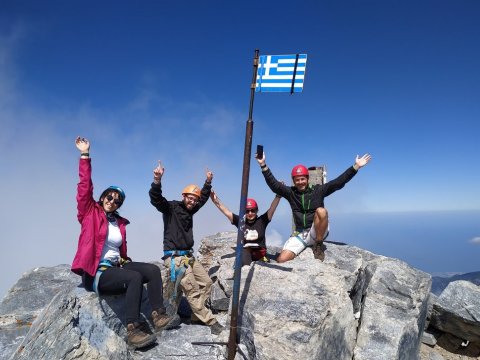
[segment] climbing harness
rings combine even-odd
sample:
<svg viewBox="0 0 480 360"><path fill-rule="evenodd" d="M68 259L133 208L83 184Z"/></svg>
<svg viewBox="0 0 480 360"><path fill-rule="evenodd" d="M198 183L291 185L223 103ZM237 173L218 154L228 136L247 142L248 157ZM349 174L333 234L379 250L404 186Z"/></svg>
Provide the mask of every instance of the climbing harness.
<svg viewBox="0 0 480 360"><path fill-rule="evenodd" d="M102 260L97 268L97 271L94 280L93 284L93 288L96 294L99 295L98 287L99 279L103 272L110 267L116 266L120 266L108 260Z"/></svg>
<svg viewBox="0 0 480 360"><path fill-rule="evenodd" d="M171 256L170 267L170 280L174 285L174 287L172 295L172 299L175 300L177 296L178 290L181 281L183 277L188 266L193 266L195 259L192 255L194 251L190 250L169 250L164 252L164 260ZM183 257L179 264L178 269L175 269L175 257L179 256Z"/></svg>
<svg viewBox="0 0 480 360"><path fill-rule="evenodd" d="M304 230L300 232L298 231L296 231L292 233L291 237L295 237L298 240L306 247L313 247L317 242L314 238L315 242L314 244L308 245L306 242L306 240L310 233L310 230ZM327 229L327 230L322 240L322 241L326 240L329 234L329 229Z"/></svg>
<svg viewBox="0 0 480 360"><path fill-rule="evenodd" d="M294 237L298 240L303 244L305 248L309 246L306 242L306 240L309 235L310 230L303 230L305 231L299 232L297 231L292 234L292 237Z"/></svg>
<svg viewBox="0 0 480 360"><path fill-rule="evenodd" d="M98 296L99 294L98 287L99 279L103 272L110 267L123 267L126 263L130 262L130 260L122 258L121 258L117 261L112 261L105 259L100 262L97 268L97 271L94 278L93 285L93 289Z"/></svg>

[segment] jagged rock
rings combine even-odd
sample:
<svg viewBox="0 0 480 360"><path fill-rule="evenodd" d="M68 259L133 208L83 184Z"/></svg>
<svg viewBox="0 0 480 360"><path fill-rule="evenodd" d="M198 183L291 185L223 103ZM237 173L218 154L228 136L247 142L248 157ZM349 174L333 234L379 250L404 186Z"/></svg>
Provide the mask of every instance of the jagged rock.
<svg viewBox="0 0 480 360"><path fill-rule="evenodd" d="M72 290L68 289L57 294L51 302L34 323L30 331L20 346L13 355L11 359L31 359L35 358L54 359L73 359L77 358L92 359L131 359L125 341L114 332L120 332L122 327L121 321L109 307L101 306L101 302L95 294L86 292L78 287Z"/></svg>
<svg viewBox="0 0 480 360"><path fill-rule="evenodd" d="M208 236L203 239L200 245L198 253L197 260L201 262L204 267L209 270L209 275L215 280L215 274L219 267L221 260L225 258L235 258L235 249L237 237L237 232L222 232L214 235Z"/></svg>
<svg viewBox="0 0 480 360"><path fill-rule="evenodd" d="M196 326L184 326L173 330L163 331L158 338L158 343L146 352L140 351L134 352L129 350L125 341L126 335L124 316L124 296L108 296L99 298L95 293L86 292L83 288L67 289L57 295L34 323L30 331L11 359L31 359L35 358L56 359L159 359L163 358L176 359L183 359L187 357L194 357L202 359L218 359L221 353L220 349L192 346L191 341L204 341L212 338L208 327ZM150 314L150 309L145 296L142 305L142 314Z"/></svg>
<svg viewBox="0 0 480 360"><path fill-rule="evenodd" d="M445 332L452 334L461 339L470 341L476 343L480 343L480 287L472 283L465 281L455 281L450 283L438 298L433 308L430 325Z"/></svg>
<svg viewBox="0 0 480 360"><path fill-rule="evenodd" d="M355 343L355 323L353 308L339 270L334 269L314 259L310 249L311 259L297 259L284 265L257 263L253 266L242 269L242 285L240 305L242 315L240 320L241 342L247 346L251 358L266 359L293 359L299 354L308 359L351 359Z"/></svg>
<svg viewBox="0 0 480 360"><path fill-rule="evenodd" d="M432 349L429 349L427 353L427 356L423 359L428 360L445 360L443 356L436 351Z"/></svg>
<svg viewBox="0 0 480 360"><path fill-rule="evenodd" d="M219 282L215 282L212 287L212 289L210 297L210 303L211 307L218 311L228 311L229 307L230 300L221 287L220 288Z"/></svg>
<svg viewBox="0 0 480 360"><path fill-rule="evenodd" d="M417 359L427 308L427 301L430 288L430 276L409 266L401 261L378 256L355 247L327 244L324 264L314 259L312 252L309 248L294 260L284 264L265 264L261 263L242 269L243 289L240 303L242 316L242 341L247 345L251 357L261 359L293 359L298 352L307 358L336 359L351 359L354 353L356 359ZM227 282L231 277L230 263L226 263L226 269L218 269L218 280L223 282L223 288L227 288ZM360 324L357 331L357 322L354 316L357 307L361 314Z"/></svg>
<svg viewBox="0 0 480 360"><path fill-rule="evenodd" d="M419 359L419 348L427 313L431 277L398 260L376 255L352 246L326 243L324 263L314 259L311 249L307 249L294 260L283 264L258 262L242 268L241 288L239 302L238 333L240 340L236 360L294 359L298 358L332 360ZM16 358L82 359L181 359L192 358L205 360L225 358L226 349L225 345L212 345L211 341L226 341L229 331L224 331L220 337L212 336L208 327L183 323L176 329L162 332L156 345L144 351L130 352L125 345L124 302L123 296L98 297L78 286L81 278L70 273L67 266L61 271L57 268L46 268L53 281L44 283L42 287L52 289L52 293L39 300L33 290L21 308L20 292L15 293L0 305L0 359ZM209 236L202 241L197 259L207 268L214 282L212 298L209 305L224 325L230 317L225 311L233 290L236 231ZM2 324L13 319L35 319L18 340L5 336L5 328ZM150 311L145 295L142 312L148 318ZM450 340L444 333L435 347ZM66 276L59 283L54 277L63 271ZM188 313L188 304L182 301L181 312ZM272 258L279 248L268 248L268 253ZM34 281L31 274L22 280L26 284ZM196 341L210 343L203 346L191 344ZM429 359L437 359L434 352L428 352ZM162 274L165 281L166 270L162 269ZM467 347L456 342L454 346ZM21 337L25 337L19 348ZM165 293L168 298L168 285Z"/></svg>
<svg viewBox="0 0 480 360"><path fill-rule="evenodd" d="M461 274L457 274L450 276L432 276L432 287L431 292L438 296L440 295L443 290L447 287L450 282L461 280L468 281L476 285L480 285L480 271L475 271L477 272L473 272Z"/></svg>
<svg viewBox="0 0 480 360"><path fill-rule="evenodd" d="M427 313L425 325L425 329L427 329L430 325L431 316L433 311L433 305L437 302L438 296L433 293L430 293L429 300L428 298Z"/></svg>
<svg viewBox="0 0 480 360"><path fill-rule="evenodd" d="M422 343L423 343L432 347L436 345L437 341L436 337L432 334L426 331L423 334L422 339Z"/></svg>
<svg viewBox="0 0 480 360"><path fill-rule="evenodd" d="M0 360L7 359L10 354L17 348L30 329L32 324L37 317L59 291L66 288L72 288L78 285L79 277L71 272L69 265L60 265L53 267L44 267L36 268L24 274L8 292L0 304Z"/></svg>
<svg viewBox="0 0 480 360"><path fill-rule="evenodd" d="M431 283L430 275L417 270L398 260L380 257L370 262L366 267L366 286L363 291L364 297L362 301L362 308L355 355L355 360L392 359L403 359L408 360L417 358L422 334L424 328Z"/></svg>

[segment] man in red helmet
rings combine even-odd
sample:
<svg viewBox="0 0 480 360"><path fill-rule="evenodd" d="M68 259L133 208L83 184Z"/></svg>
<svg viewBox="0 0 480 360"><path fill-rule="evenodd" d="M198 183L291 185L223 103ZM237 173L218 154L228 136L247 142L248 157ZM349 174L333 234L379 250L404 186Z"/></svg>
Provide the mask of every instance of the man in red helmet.
<svg viewBox="0 0 480 360"><path fill-rule="evenodd" d="M357 155L353 166L349 167L345 172L338 177L322 185L309 185L309 176L308 169L303 165L298 165L293 168L291 173L294 186L289 187L276 180L271 171L265 163L265 152L261 159L257 159L267 184L273 192L287 200L291 206L295 227L295 231L285 243L282 251L276 260L279 262L285 262L293 259L307 247L312 247L315 257L323 261L324 257L323 246L323 241L328 234L328 213L324 206L324 198L336 191L344 187L346 183L352 179L360 168L366 165L371 159L370 155L366 154L361 157Z"/></svg>
<svg viewBox="0 0 480 360"><path fill-rule="evenodd" d="M206 174L206 181L201 189L194 184L188 185L182 191L183 201L169 201L162 195L161 180L164 173L160 160L158 165L153 171L153 180L149 194L151 204L163 214L164 232L164 238L163 242L165 266L170 270L170 281L175 285L173 295L178 306L181 295L182 290L192 310L191 323L204 324L210 327L211 333L218 335L224 328L205 305L205 301L209 298L212 282L204 268L193 256L194 241L193 236L193 216L208 200L211 190L211 182L213 178L213 173L207 169Z"/></svg>

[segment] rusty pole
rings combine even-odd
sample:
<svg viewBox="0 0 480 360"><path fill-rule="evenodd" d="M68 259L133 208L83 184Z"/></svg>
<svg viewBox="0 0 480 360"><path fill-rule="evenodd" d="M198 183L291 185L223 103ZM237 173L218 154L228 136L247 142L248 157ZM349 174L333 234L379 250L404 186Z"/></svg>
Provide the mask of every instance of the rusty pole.
<svg viewBox="0 0 480 360"><path fill-rule="evenodd" d="M230 325L230 331L228 343L228 360L234 360L237 349L238 342L237 325L240 287L241 273L241 256L242 252L245 222L245 209L248 192L251 153L253 130L253 107L256 83L256 77L258 65L259 54L259 50L256 48L253 64L253 72L250 93L250 99L249 114L246 126L242 180L239 215L239 223L237 237L234 277L234 281L232 297L232 305Z"/></svg>

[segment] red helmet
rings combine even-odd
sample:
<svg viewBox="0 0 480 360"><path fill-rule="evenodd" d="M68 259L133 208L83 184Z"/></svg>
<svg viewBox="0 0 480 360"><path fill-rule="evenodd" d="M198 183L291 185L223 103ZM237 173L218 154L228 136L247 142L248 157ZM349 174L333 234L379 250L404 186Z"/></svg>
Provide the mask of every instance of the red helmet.
<svg viewBox="0 0 480 360"><path fill-rule="evenodd" d="M295 165L297 166L293 167L291 174L292 177L299 176L307 176L308 178L309 174L308 169L303 165Z"/></svg>
<svg viewBox="0 0 480 360"><path fill-rule="evenodd" d="M257 202L253 199L249 198L248 200L247 198L246 209L246 210L251 209L258 209L258 207Z"/></svg>

